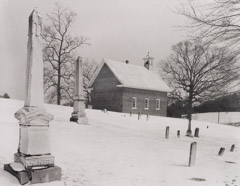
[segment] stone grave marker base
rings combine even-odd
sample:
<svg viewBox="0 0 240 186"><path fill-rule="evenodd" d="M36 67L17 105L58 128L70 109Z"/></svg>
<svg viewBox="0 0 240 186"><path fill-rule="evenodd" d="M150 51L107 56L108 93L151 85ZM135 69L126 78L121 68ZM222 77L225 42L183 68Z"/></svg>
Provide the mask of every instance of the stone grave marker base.
<svg viewBox="0 0 240 186"><path fill-rule="evenodd" d="M23 154L19 153L15 153L14 156L14 162L17 163L21 163L24 167L29 168L37 166L54 166L54 156L50 155L51 154L47 155L30 156L27 156Z"/></svg>
<svg viewBox="0 0 240 186"><path fill-rule="evenodd" d="M86 117L73 116L75 115L73 113L72 116L70 119L71 122L78 122L76 123L81 124L88 125L88 118Z"/></svg>
<svg viewBox="0 0 240 186"><path fill-rule="evenodd" d="M8 172L14 176L18 179L21 185L23 185L29 182L33 183L32 184L49 182L54 181L60 181L61 179L61 168L57 166L43 168L35 169L29 169L23 168L22 170L18 168L16 168L16 165L22 165L19 163L12 163L10 164L4 164L4 170Z"/></svg>

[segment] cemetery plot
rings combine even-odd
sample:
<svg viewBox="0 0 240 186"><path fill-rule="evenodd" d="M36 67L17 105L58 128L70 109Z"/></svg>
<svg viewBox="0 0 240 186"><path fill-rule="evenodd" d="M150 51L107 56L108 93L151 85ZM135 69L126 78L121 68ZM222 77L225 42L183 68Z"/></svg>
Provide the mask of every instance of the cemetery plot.
<svg viewBox="0 0 240 186"><path fill-rule="evenodd" d="M62 168L62 181L58 182L51 182L54 185L64 186L64 183L69 186L80 185L89 185L108 186L112 185L123 186L130 186L134 185L147 186L151 185L156 186L162 185L167 186L173 185L180 186L193 185L210 186L226 186L225 183L231 185L233 179L235 185L239 185L240 155L239 145L240 143L239 128L203 122L193 121L193 129L198 128L201 133L200 137L196 137L190 138L185 136L187 120L152 116L148 122L143 118L139 121L135 113L131 118L128 113L123 117L124 113L117 113L108 111L108 115L99 110L86 110L88 117L89 125L77 125L73 122L69 122L69 117L72 111L71 107L58 106L52 105L44 105L50 113L54 115L54 119L51 123L50 134L51 150L55 157L55 163ZM11 117L23 102L21 101L0 99L0 111L1 115L0 126L0 145L1 149L0 160L0 164L12 161L13 154L16 150L16 145L18 142L18 127L17 120ZM10 177L7 172L0 170L0 185L12 186L19 183L14 177ZM189 167L190 144L196 140L197 146L196 157L194 166ZM218 156L218 152L221 147L225 148L225 152L222 156ZM169 126L169 139L165 139L166 126ZM184 132L179 139L176 134L178 130ZM234 152L230 151L233 144L235 145ZM49 184L44 183L43 186L53 186Z"/></svg>

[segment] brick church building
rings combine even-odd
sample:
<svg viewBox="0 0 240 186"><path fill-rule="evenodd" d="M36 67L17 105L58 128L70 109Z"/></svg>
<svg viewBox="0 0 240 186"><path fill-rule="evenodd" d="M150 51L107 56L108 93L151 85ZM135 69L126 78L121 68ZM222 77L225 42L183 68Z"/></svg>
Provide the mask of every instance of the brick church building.
<svg viewBox="0 0 240 186"><path fill-rule="evenodd" d="M167 92L170 92L171 90L161 78L158 74L152 71L153 63L153 58L148 55L144 59L144 66L134 65L129 63L128 61L124 62L120 62L109 60L103 60L102 64L99 67L91 81L89 87L92 89L91 94L91 101L93 109L106 109L110 111L129 113L131 112L136 113L141 112L142 114L146 114L162 116L167 116Z"/></svg>

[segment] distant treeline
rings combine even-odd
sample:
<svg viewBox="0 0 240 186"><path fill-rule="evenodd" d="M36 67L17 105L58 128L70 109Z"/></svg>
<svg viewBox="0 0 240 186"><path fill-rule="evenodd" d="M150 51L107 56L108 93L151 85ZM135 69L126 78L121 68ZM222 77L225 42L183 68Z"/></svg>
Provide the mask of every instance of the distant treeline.
<svg viewBox="0 0 240 186"><path fill-rule="evenodd" d="M10 97L6 92L3 96L1 95L0 94L0 98L4 98L9 99Z"/></svg>
<svg viewBox="0 0 240 186"><path fill-rule="evenodd" d="M236 94L233 94L218 98L217 99L205 102L200 105L193 107L193 113L197 113L216 112L229 112L240 111L240 94L234 93ZM187 113L187 108L185 103L184 105L184 102L178 100L168 106L167 111L167 116L170 117L174 117L181 118L182 115Z"/></svg>
<svg viewBox="0 0 240 186"><path fill-rule="evenodd" d="M183 101L177 100L175 102L170 105L168 105L167 110L167 117L172 117L181 118L182 115L187 113L187 108L186 104Z"/></svg>
<svg viewBox="0 0 240 186"><path fill-rule="evenodd" d="M240 111L240 94L233 94L231 95L230 95L218 98L218 99L206 102L196 107L194 107L194 112L197 113L214 112L225 112L223 111L229 112Z"/></svg>

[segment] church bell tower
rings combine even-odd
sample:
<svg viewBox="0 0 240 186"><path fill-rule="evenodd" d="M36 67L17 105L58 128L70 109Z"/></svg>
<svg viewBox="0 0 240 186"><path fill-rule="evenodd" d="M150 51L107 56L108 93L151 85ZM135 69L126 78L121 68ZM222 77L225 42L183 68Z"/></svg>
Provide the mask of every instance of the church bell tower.
<svg viewBox="0 0 240 186"><path fill-rule="evenodd" d="M154 58L152 57L150 57L149 53L149 51L147 55L144 59L143 57L144 63L144 67L148 69L149 70L153 70L153 62Z"/></svg>

